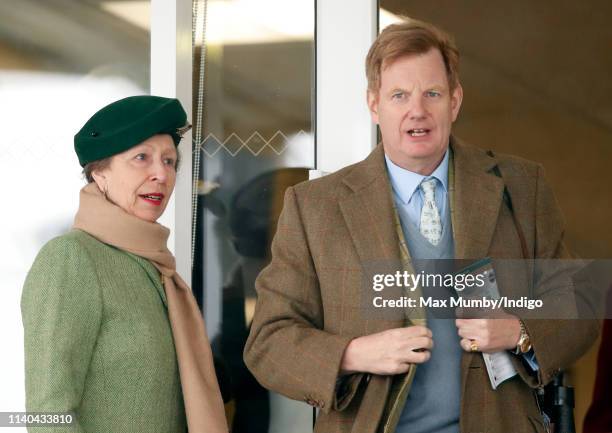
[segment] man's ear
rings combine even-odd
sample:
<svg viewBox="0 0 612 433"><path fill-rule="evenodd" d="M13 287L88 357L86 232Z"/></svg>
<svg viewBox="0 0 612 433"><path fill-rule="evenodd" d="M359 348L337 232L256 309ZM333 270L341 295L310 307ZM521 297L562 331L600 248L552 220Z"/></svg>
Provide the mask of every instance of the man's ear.
<svg viewBox="0 0 612 433"><path fill-rule="evenodd" d="M457 119L460 109L462 103L463 95L463 90L461 84L457 82L457 84L451 95L451 100L452 120L453 122Z"/></svg>
<svg viewBox="0 0 612 433"><path fill-rule="evenodd" d="M379 92L368 89L367 92L367 104L371 115L372 123L379 124L378 108L378 104Z"/></svg>

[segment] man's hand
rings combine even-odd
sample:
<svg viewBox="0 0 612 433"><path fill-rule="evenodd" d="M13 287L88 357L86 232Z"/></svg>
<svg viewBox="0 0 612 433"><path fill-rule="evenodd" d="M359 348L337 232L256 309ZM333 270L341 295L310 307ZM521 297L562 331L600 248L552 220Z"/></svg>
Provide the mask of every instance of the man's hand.
<svg viewBox="0 0 612 433"><path fill-rule="evenodd" d="M433 346L432 333L428 328L421 326L411 326L404 328L397 328L370 335L359 337L352 340L347 347L343 356L341 364L341 374L351 374L357 372L365 372L382 375L393 375L407 372L410 364L426 362L430 357L430 351Z"/></svg>
<svg viewBox="0 0 612 433"><path fill-rule="evenodd" d="M472 351L472 341L474 341L478 351L485 353L492 353L506 350L515 349L520 336L520 323L517 317L504 312L500 312L498 317L494 318L462 319L460 318L455 320L458 330L458 334L461 338L460 344L463 349L468 352Z"/></svg>

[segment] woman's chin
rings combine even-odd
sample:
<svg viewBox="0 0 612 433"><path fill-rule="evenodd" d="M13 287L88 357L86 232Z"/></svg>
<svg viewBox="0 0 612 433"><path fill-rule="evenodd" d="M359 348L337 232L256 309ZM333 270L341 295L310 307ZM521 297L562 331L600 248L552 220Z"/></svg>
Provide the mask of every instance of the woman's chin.
<svg viewBox="0 0 612 433"><path fill-rule="evenodd" d="M134 216L142 220L150 222L156 222L162 214L163 213L163 209L158 210L156 209L154 210L138 210L134 212L128 212L130 213Z"/></svg>

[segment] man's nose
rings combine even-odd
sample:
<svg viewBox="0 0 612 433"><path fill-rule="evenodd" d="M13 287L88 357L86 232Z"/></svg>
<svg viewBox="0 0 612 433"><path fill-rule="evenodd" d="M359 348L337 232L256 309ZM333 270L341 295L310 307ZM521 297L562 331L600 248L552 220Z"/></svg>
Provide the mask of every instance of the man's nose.
<svg viewBox="0 0 612 433"><path fill-rule="evenodd" d="M408 102L407 111L407 115L412 119L421 119L425 117L426 113L423 96L418 94L412 94Z"/></svg>

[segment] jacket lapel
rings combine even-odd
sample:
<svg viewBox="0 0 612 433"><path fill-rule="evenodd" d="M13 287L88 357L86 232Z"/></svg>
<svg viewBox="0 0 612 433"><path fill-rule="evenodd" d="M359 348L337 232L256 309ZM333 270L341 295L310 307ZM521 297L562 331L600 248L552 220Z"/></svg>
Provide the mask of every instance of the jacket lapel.
<svg viewBox="0 0 612 433"><path fill-rule="evenodd" d="M399 242L395 226L394 209L390 184L387 177L382 146L380 144L363 163L357 165L342 181L352 192L338 202L351 239L366 275L375 269L377 273L393 273L401 269ZM404 320L384 320L368 320L365 325L367 333L373 333L388 329L392 327L402 326Z"/></svg>
<svg viewBox="0 0 612 433"><path fill-rule="evenodd" d="M124 252L134 259L143 269L145 271L155 287L165 307L167 308L167 300L165 291L162 282L161 275L155 266L146 259L140 256L127 252Z"/></svg>
<svg viewBox="0 0 612 433"><path fill-rule="evenodd" d="M381 175L371 181L368 185L356 190L349 196L340 202L340 208L352 240L362 263L385 260L395 260L399 261L400 257L398 241L394 224L393 204L389 184L386 174L383 170Z"/></svg>
<svg viewBox="0 0 612 433"><path fill-rule="evenodd" d="M454 161L454 179L453 228L456 259L479 259L487 256L489 248L496 226L503 194L503 181L490 171L497 163L495 158L489 156L481 150L467 146L455 138L451 138Z"/></svg>
<svg viewBox="0 0 612 433"><path fill-rule="evenodd" d="M502 180L490 171L498 163L495 159L479 149L468 146L451 136L451 144L454 158L453 227L456 259L480 259L487 256L497 222L502 201L504 184ZM464 399L468 374L470 365L478 365L481 358L475 353L463 352L461 362L461 382L462 420L464 420Z"/></svg>

